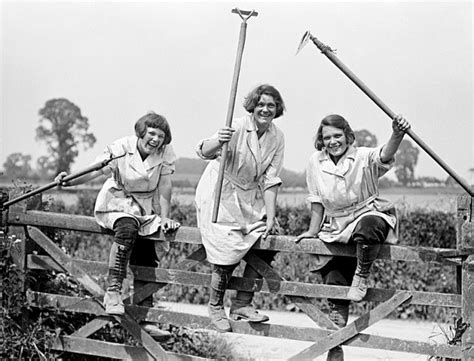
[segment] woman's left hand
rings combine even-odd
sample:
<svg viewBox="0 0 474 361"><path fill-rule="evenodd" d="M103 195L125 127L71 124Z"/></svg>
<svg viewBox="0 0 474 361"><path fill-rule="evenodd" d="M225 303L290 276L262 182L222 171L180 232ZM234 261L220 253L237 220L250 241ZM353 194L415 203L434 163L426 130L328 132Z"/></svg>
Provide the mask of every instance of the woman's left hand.
<svg viewBox="0 0 474 361"><path fill-rule="evenodd" d="M168 233L177 230L181 225L180 223L169 218L165 218L167 217L163 218L162 217L161 226L164 233Z"/></svg>
<svg viewBox="0 0 474 361"><path fill-rule="evenodd" d="M272 217L274 218L267 218L266 223L266 228L264 234L262 235L262 239L266 239L267 238L269 234L280 234L281 229L276 217Z"/></svg>
<svg viewBox="0 0 474 361"><path fill-rule="evenodd" d="M392 126L393 132L399 134L403 134L410 129L411 125L409 123L401 114L397 115L393 118Z"/></svg>

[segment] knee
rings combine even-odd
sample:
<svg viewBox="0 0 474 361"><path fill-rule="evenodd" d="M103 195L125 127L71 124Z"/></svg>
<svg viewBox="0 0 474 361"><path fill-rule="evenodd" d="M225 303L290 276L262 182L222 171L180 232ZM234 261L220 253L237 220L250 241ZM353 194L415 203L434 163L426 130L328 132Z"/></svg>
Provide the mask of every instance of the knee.
<svg viewBox="0 0 474 361"><path fill-rule="evenodd" d="M120 245L124 246L129 249L132 248L138 235L138 224L136 220L132 218L119 218L115 223L113 228L115 235L115 239L114 241Z"/></svg>
<svg viewBox="0 0 474 361"><path fill-rule="evenodd" d="M354 231L352 237L355 243L370 244L379 244L384 242L387 236L389 230L389 226L385 220L381 217L372 215L368 215L363 217L358 223Z"/></svg>

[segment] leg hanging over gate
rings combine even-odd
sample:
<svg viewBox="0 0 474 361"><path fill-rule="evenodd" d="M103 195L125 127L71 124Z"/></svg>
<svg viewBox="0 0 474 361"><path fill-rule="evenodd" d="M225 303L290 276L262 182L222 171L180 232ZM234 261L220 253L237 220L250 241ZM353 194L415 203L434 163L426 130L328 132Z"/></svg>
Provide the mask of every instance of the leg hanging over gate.
<svg viewBox="0 0 474 361"><path fill-rule="evenodd" d="M380 250L381 245L385 240L389 231L389 226L382 217L369 215L362 218L357 225L352 236L352 240L356 243L357 257L357 266L350 289L347 296L351 300L357 302L361 301L366 295L368 287L368 279L370 272L370 268L377 257Z"/></svg>
<svg viewBox="0 0 474 361"><path fill-rule="evenodd" d="M211 278L211 283L208 310L211 321L215 327L220 332L228 332L233 331L224 309L224 296L229 281L236 266L237 265L215 265L214 263Z"/></svg>
<svg viewBox="0 0 474 361"><path fill-rule="evenodd" d="M122 285L127 273L127 269L132 249L135 243L138 233L138 224L136 220L132 218L119 218L114 225L115 238L110 251L109 262L108 286L107 291L104 297L104 304L106 313L118 315L123 315L125 311L121 296Z"/></svg>
<svg viewBox="0 0 474 361"><path fill-rule="evenodd" d="M235 321L242 319L251 322L264 322L270 320L267 315L259 313L251 303L255 292L238 290L232 302L230 310L230 317ZM277 252L255 250L254 253L269 265L273 260ZM247 263L244 270L243 276L244 278L261 279L262 277L256 270Z"/></svg>

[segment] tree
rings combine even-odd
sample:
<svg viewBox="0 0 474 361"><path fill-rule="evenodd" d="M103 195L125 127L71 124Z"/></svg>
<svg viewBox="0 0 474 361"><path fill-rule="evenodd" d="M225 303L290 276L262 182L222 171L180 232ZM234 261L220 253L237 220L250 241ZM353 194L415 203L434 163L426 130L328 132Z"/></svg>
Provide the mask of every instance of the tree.
<svg viewBox="0 0 474 361"><path fill-rule="evenodd" d="M54 161L51 161L50 157L46 156L40 156L37 160L37 168L36 166L37 172L39 177L43 179L47 179L56 174L54 173L56 169Z"/></svg>
<svg viewBox="0 0 474 361"><path fill-rule="evenodd" d="M377 146L377 140L376 136L367 130L365 129L361 129L363 130L358 130L354 132L355 134L355 141L357 146L369 147L373 147Z"/></svg>
<svg viewBox="0 0 474 361"><path fill-rule="evenodd" d="M30 165L31 157L30 155L25 155L21 153L17 152L9 155L6 159L3 165L5 172L6 176L11 179L15 179L19 177L30 177L32 169Z"/></svg>
<svg viewBox="0 0 474 361"><path fill-rule="evenodd" d="M88 132L89 126L88 118L83 116L79 107L65 98L48 100L43 108L39 110L39 115L41 116L40 123L36 130L36 139L47 143L48 149L48 153L53 164L56 173L63 171L69 172L71 165L78 154L78 147L80 143L84 149L91 147L95 144L96 139L93 134Z"/></svg>
<svg viewBox="0 0 474 361"><path fill-rule="evenodd" d="M410 141L406 139L403 139L396 154L395 159L395 174L399 182L405 186L414 181L415 177L414 174L414 170L418 160L419 150L418 148L414 147Z"/></svg>

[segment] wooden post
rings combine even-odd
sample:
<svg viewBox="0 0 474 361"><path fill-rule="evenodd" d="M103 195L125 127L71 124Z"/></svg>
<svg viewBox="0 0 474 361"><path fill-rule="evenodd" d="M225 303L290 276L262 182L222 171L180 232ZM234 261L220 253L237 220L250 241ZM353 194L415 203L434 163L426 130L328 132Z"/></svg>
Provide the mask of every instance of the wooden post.
<svg viewBox="0 0 474 361"><path fill-rule="evenodd" d="M461 313L463 322L468 326L462 336L461 342L462 354L462 360L472 360L474 357L474 255L470 255L462 262L461 279L462 301L462 309ZM457 249L461 250L474 247L473 232L473 197L463 194L458 197L457 204L457 224L456 235Z"/></svg>
<svg viewBox="0 0 474 361"><path fill-rule="evenodd" d="M16 240L12 248L12 256L15 263L23 273L27 271L26 257L28 253L39 248L35 247L33 242L27 238L24 227L18 226L8 226L8 233L15 236ZM37 210L41 209L42 201L41 193L31 198L17 203L8 208L7 212L25 213L27 209L33 209ZM15 188L9 193L9 198L12 199L24 193L24 190L20 188Z"/></svg>
<svg viewBox="0 0 474 361"><path fill-rule="evenodd" d="M11 247L11 254L13 261L17 266L20 273L19 275L21 284L20 288L23 294L26 294L26 290L29 288L28 279L26 276L27 270L27 254L32 252L34 248L33 242L27 238L24 227L18 226L9 226L7 223L8 236L14 236L14 242ZM9 212L24 213L28 208L39 209L41 206L41 195L38 195L31 199L19 202L13 205L3 212ZM24 193L24 189L20 188L15 188L9 192L9 199L12 199ZM22 326L26 328L29 322L29 313L27 309L24 309L22 313Z"/></svg>

